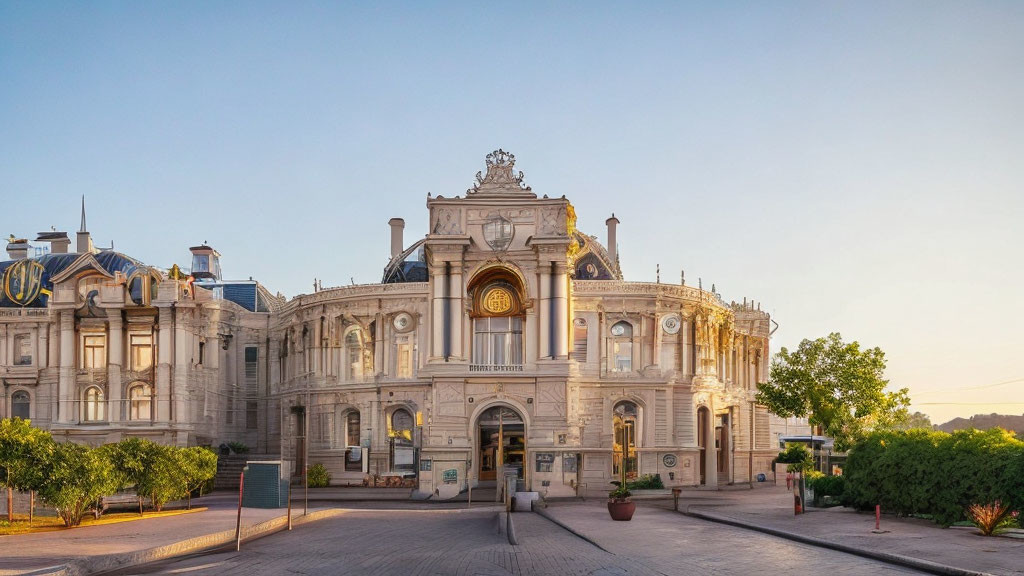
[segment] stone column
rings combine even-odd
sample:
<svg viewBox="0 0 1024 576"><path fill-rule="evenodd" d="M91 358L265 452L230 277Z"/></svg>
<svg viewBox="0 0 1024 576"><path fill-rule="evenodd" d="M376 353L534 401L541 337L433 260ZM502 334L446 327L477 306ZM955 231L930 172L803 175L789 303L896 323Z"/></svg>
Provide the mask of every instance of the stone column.
<svg viewBox="0 0 1024 576"><path fill-rule="evenodd" d="M192 354L194 345L192 335L187 331L183 316L192 313L186 308L179 308L179 317L174 320L174 337L172 375L172 384L170 392L172 410L171 417L176 423L183 424L190 423L194 421L186 412L187 384L188 372L191 368ZM179 445L185 435L185 433L178 436Z"/></svg>
<svg viewBox="0 0 1024 576"><path fill-rule="evenodd" d="M450 304L448 321L450 326L451 356L458 359L463 359L467 357L464 349L463 332L463 271L461 262L452 262L450 270L449 291L449 300Z"/></svg>
<svg viewBox="0 0 1024 576"><path fill-rule="evenodd" d="M56 322L53 321L56 315L51 315L51 321L47 324L48 336L48 346L49 346L47 362L47 367L59 367L60 340L60 324L59 317L56 317Z"/></svg>
<svg viewBox="0 0 1024 576"><path fill-rule="evenodd" d="M108 316L109 337L108 376L108 419L111 423L120 421L127 416L128 412L122 409L122 368L125 364L123 359L124 355L123 324L120 309L107 310Z"/></svg>
<svg viewBox="0 0 1024 576"><path fill-rule="evenodd" d="M550 309L551 289L551 263L541 261L539 265L538 313L539 325L538 344L539 342L538 359L552 358L551 333L551 321L552 321Z"/></svg>
<svg viewBox="0 0 1024 576"><path fill-rule="evenodd" d="M560 359L568 359L568 328L570 321L568 317L568 292L569 288L568 283L567 267L565 261L557 261L555 265L552 299L554 297L554 316L551 320L554 324L555 342L553 348L554 355Z"/></svg>
<svg viewBox="0 0 1024 576"><path fill-rule="evenodd" d="M436 358L441 358L444 354L444 327L445 323L444 312L444 292L446 277L443 262L439 266L431 270L432 282L431 321L431 357Z"/></svg>
<svg viewBox="0 0 1024 576"><path fill-rule="evenodd" d="M47 323L38 323L38 342L37 346L38 356L35 360L36 362L36 366L41 369L47 367L49 363L49 332L50 326L48 322Z"/></svg>
<svg viewBox="0 0 1024 576"><path fill-rule="evenodd" d="M173 336L173 315L171 309L167 307L159 307L158 347L156 378L155 403L154 408L157 422L167 423L170 419L170 390Z"/></svg>
<svg viewBox="0 0 1024 576"><path fill-rule="evenodd" d="M77 421L78 417L74 400L75 396L75 337L74 310L62 310L60 314L60 365L58 387L58 415L56 420L61 423L69 423Z"/></svg>

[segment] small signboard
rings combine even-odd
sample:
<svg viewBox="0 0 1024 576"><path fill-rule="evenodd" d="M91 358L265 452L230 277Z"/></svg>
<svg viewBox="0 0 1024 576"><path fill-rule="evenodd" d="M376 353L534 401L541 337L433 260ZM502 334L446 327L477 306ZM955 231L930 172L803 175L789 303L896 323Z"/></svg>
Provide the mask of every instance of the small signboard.
<svg viewBox="0 0 1024 576"><path fill-rule="evenodd" d="M445 484L452 484L457 483L457 479L458 477L457 473L457 469L447 469L442 471L442 479Z"/></svg>

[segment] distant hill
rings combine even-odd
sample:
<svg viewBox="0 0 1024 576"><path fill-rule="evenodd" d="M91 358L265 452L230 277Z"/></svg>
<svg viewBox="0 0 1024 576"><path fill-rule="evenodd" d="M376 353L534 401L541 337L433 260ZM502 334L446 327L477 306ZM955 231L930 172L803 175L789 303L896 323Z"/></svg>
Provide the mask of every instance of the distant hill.
<svg viewBox="0 0 1024 576"><path fill-rule="evenodd" d="M1024 437L1024 415L1003 415L992 413L994 414L983 414L975 415L969 418L956 418L948 422L935 426L935 429L947 432L951 432L958 430L973 428L985 430L997 426L1007 430L1012 430L1016 432L1019 437Z"/></svg>

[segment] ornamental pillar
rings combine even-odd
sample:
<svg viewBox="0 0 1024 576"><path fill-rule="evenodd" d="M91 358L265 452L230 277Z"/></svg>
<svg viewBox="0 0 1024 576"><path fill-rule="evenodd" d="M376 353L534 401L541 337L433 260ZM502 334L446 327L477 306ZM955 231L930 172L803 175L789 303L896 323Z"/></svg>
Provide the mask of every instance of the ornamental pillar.
<svg viewBox="0 0 1024 576"><path fill-rule="evenodd" d="M158 323L158 352L156 376L155 405L156 422L168 422L170 418L170 390L172 355L173 329L172 330L173 318L171 309L166 307L160 307Z"/></svg>
<svg viewBox="0 0 1024 576"><path fill-rule="evenodd" d="M60 315L60 365L58 385L58 412L57 421L61 423L71 423L77 421L76 403L74 401L75 377L75 339L74 310L61 310Z"/></svg>
<svg viewBox="0 0 1024 576"><path fill-rule="evenodd" d="M109 343L108 360L108 394L109 398L108 407L108 418L110 422L118 422L123 418L122 401L122 371L124 350L122 317L120 309L108 310Z"/></svg>

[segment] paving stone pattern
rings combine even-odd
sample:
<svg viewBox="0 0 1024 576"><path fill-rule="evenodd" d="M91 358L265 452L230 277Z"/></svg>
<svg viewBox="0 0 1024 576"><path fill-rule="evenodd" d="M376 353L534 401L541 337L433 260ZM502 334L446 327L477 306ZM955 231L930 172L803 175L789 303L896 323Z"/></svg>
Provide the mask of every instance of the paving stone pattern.
<svg viewBox="0 0 1024 576"><path fill-rule="evenodd" d="M536 514L514 515L520 546L511 546L495 529L494 511L353 511L246 544L241 553L219 553L163 563L123 574L235 574L249 576L279 574L456 575L593 575L597 576L707 574L744 574L828 572L831 576L849 574L910 574L914 572L843 554L797 544L740 529L698 521L655 508L639 510L632 523L612 523L600 504L566 507L569 522L591 527L595 540L611 552L605 552Z"/></svg>

